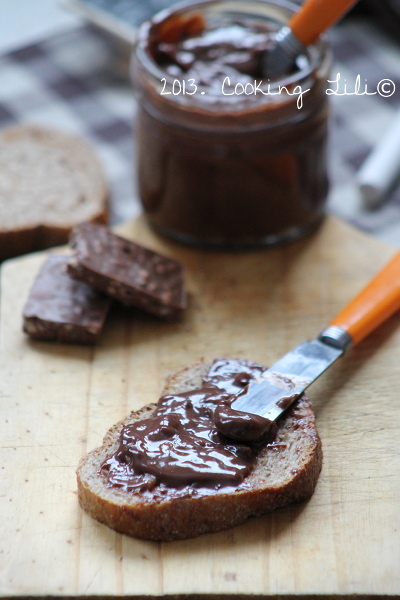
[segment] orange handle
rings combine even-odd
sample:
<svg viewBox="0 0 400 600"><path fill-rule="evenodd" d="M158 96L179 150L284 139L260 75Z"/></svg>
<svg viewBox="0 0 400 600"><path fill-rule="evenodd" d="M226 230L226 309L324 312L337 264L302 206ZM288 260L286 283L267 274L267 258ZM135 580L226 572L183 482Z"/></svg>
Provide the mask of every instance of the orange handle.
<svg viewBox="0 0 400 600"><path fill-rule="evenodd" d="M398 310L400 309L400 251L394 257L348 305L339 314L330 324L339 326L350 334L354 345L359 343L381 324Z"/></svg>
<svg viewBox="0 0 400 600"><path fill-rule="evenodd" d="M355 4L357 0L306 0L299 12L294 15L290 21L289 26L296 38L305 45L312 44L317 40L318 36L336 22Z"/></svg>

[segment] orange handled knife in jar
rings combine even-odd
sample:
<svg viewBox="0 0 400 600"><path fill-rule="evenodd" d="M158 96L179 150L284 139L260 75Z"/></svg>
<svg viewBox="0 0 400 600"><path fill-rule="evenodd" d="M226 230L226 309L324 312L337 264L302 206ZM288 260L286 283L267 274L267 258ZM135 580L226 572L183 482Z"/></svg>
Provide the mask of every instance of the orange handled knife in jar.
<svg viewBox="0 0 400 600"><path fill-rule="evenodd" d="M358 0L306 0L298 12L294 14L287 26L282 27L277 33L275 39L275 46L265 54L263 69L265 76L271 79L276 79L290 71L297 57L305 52L307 46L314 43L322 33L339 20Z"/></svg>

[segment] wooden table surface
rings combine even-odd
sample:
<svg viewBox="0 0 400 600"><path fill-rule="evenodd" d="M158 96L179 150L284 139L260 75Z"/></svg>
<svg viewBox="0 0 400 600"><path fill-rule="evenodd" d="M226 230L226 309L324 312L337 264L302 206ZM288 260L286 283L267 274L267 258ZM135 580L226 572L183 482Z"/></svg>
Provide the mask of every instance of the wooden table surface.
<svg viewBox="0 0 400 600"><path fill-rule="evenodd" d="M400 596L400 315L395 316L339 362L310 389L324 450L323 468L315 494L309 502L280 510L228 531L179 542L159 543L140 541L118 534L93 520L78 507L74 469L83 453L99 444L108 427L130 411L157 399L166 374L200 357L232 356L249 358L268 365L299 342L314 337L395 251L333 219L327 219L316 234L293 244L269 250L241 253L203 252L160 240L140 220L123 228L124 235L185 262L191 306L181 324L165 323L133 311L113 310L98 349L29 341L21 332L21 310L45 252L13 260L3 264L1 286L0 384L1 422L1 504L0 591L2 597L48 596L57 597L103 596L213 598L318 596L347 598L356 593L367 598L379 595Z"/></svg>

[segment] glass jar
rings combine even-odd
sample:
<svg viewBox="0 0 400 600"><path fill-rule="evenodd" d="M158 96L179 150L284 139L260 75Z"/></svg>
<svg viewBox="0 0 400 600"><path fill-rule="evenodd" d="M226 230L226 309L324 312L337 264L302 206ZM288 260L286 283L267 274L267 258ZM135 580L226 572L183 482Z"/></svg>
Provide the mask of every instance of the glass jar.
<svg viewBox="0 0 400 600"><path fill-rule="evenodd" d="M307 55L299 58L293 72L279 81L252 79L225 66L219 70L218 55L228 31L235 37L240 28L247 30L241 44L260 51L258 34L264 33L267 47L274 32L287 22L298 7L283 0L257 0L244 2L240 0L208 0L203 2L181 4L160 13L141 27L132 64L132 74L138 101L138 111L136 127L138 190L145 214L152 227L160 233L181 242L209 247L240 248L270 245L295 239L309 232L322 220L328 188L327 165L327 136L328 106L326 88L331 62L329 49L324 39L307 49ZM180 27L185 29L185 39L198 40L206 31L223 37L221 44L211 45L217 61L207 63L212 72L209 79L201 70L204 66L200 50L195 59L184 49L178 60L192 62L192 69L182 75L175 64L168 63L168 56L177 56L177 40L181 39ZM243 62L243 48L239 47L233 59Z"/></svg>

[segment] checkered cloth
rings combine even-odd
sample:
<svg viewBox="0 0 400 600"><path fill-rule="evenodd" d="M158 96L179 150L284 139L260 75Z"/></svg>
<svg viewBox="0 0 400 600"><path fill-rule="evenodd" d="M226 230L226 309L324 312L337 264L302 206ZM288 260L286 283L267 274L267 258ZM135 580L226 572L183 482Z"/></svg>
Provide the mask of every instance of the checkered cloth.
<svg viewBox="0 0 400 600"><path fill-rule="evenodd" d="M140 212L139 203L136 199L133 178L133 159L134 150L132 124L134 113L134 103L132 91L126 77L118 72L115 49L112 43L93 29L84 27L14 51L0 58L0 127L21 123L30 123L59 128L84 137L92 143L105 168L111 188L111 221L117 223L130 219Z"/></svg>
<svg viewBox="0 0 400 600"><path fill-rule="evenodd" d="M134 101L131 86L125 77L118 73L115 48L109 39L89 27L83 27L14 51L0 58L0 127L25 122L59 127L87 138L92 143L104 164L111 187L111 218L113 223L122 222L139 214L140 206L134 180ZM396 85L396 92L392 97L368 96L332 96L332 118L330 160L332 185L328 205L331 212L385 240L400 246L400 185L395 189L382 207L374 211L362 210L354 176L355 172L386 129L390 128L391 121L400 103L400 47L374 28L373 24L358 16L346 20L330 33L335 59L333 79L339 71L342 79L346 78L350 88L358 74L368 82L369 89L374 90L381 79L390 78Z"/></svg>

